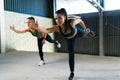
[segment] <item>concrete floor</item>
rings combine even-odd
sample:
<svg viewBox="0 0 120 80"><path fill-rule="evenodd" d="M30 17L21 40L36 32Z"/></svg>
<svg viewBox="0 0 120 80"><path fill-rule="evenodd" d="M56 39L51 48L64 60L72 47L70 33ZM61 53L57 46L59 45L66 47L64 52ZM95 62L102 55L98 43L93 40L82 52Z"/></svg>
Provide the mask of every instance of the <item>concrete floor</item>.
<svg viewBox="0 0 120 80"><path fill-rule="evenodd" d="M47 64L43 66L37 66L37 64L39 61L39 57L37 52L29 52L16 51L12 52L3 54L0 54L0 80L68 80L69 72L68 60L68 56L67 54L59 53L45 53L45 57ZM74 56L76 57L75 60L76 64L75 65L75 76L74 80L120 80L120 58L118 57L108 57L94 56L77 54Z"/></svg>

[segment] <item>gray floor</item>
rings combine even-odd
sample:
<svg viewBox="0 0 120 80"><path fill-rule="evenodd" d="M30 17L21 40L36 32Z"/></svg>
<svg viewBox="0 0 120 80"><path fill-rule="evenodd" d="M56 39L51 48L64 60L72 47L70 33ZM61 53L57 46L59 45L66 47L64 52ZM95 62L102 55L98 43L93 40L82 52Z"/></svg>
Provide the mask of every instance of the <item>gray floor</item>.
<svg viewBox="0 0 120 80"><path fill-rule="evenodd" d="M45 57L47 64L43 66L37 66L37 64L39 61L39 57L37 52L28 52L16 51L14 52L7 53L3 54L0 54L0 80L67 80L67 78L69 75L68 57L69 56L65 53L66 54L60 53L45 53ZM75 57L76 57L75 60L76 63L75 68L75 76L74 80L120 80L120 58L118 57L104 57L96 56L84 55L76 54Z"/></svg>

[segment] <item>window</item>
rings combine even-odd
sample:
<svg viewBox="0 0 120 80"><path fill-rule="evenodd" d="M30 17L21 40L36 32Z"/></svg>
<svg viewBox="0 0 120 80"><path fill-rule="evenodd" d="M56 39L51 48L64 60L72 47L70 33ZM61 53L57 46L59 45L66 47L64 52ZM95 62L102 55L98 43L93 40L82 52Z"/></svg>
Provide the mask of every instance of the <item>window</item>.
<svg viewBox="0 0 120 80"><path fill-rule="evenodd" d="M67 10L68 14L78 14L87 13L98 12L98 10L94 7L86 0L57 0L56 3L57 1L56 5L57 3L57 9L56 7L57 10L61 8L65 8ZM101 4L101 6L103 6L105 10L115 10L120 9L120 3L119 5L120 1L120 0L94 0L97 2Z"/></svg>
<svg viewBox="0 0 120 80"><path fill-rule="evenodd" d="M115 10L119 9L120 11L120 0L105 0L105 4L104 7L105 5L105 10Z"/></svg>
<svg viewBox="0 0 120 80"><path fill-rule="evenodd" d="M85 0L57 0L57 9L56 7L57 10L61 8L65 8L67 10L68 14L75 14L86 13L97 12L99 11L95 8L89 3Z"/></svg>

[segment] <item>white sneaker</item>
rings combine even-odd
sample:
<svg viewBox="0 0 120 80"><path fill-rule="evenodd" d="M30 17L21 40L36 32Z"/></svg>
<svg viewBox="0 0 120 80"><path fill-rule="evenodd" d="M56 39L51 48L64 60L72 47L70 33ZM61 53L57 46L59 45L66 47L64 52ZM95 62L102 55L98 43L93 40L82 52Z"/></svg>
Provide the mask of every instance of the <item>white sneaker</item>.
<svg viewBox="0 0 120 80"><path fill-rule="evenodd" d="M40 66L45 65L45 61L41 60L38 64L38 66Z"/></svg>
<svg viewBox="0 0 120 80"><path fill-rule="evenodd" d="M57 47L60 48L61 48L61 44L57 41Z"/></svg>

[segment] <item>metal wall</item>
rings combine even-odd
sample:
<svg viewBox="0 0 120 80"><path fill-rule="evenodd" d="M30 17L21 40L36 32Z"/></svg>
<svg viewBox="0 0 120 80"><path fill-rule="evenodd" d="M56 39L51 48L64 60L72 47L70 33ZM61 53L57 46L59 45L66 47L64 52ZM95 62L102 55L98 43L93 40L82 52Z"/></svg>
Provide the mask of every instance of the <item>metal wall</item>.
<svg viewBox="0 0 120 80"><path fill-rule="evenodd" d="M113 11L109 12L109 11L104 13L104 54L107 56L120 56L120 10L116 10L118 11Z"/></svg>
<svg viewBox="0 0 120 80"><path fill-rule="evenodd" d="M53 0L4 0L5 11L6 10L16 12L25 14L38 15L36 16L50 17L53 15Z"/></svg>

